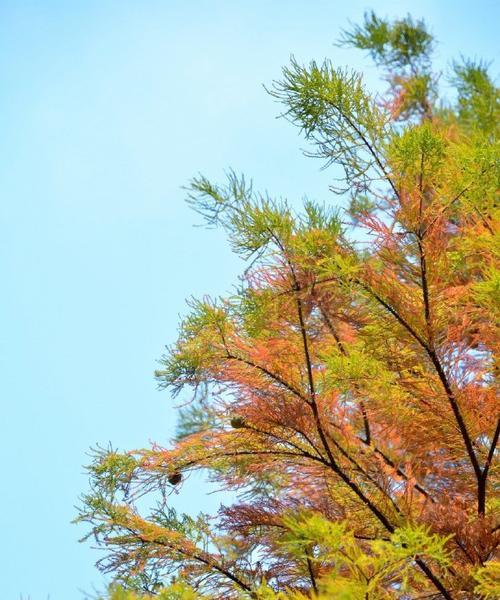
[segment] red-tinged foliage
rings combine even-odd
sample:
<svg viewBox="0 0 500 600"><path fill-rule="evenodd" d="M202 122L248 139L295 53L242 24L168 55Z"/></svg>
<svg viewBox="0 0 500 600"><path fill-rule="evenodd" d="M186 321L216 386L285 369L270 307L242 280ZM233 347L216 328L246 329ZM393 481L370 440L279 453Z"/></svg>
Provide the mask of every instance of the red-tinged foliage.
<svg viewBox="0 0 500 600"><path fill-rule="evenodd" d="M127 454L99 453L92 469L94 494L87 496L83 517L112 555L100 565L129 585L162 585L170 573L212 598L493 598L500 537L497 447L500 430L497 373L500 276L498 272L498 157L495 128L482 103L477 110L477 127L471 127L471 109L438 109L430 96L421 95L428 57L417 54L426 30L409 20L390 25L371 16L363 39L361 29L349 39L379 56L388 56L383 44L393 44L391 61L402 72L393 80L392 107L378 108L353 77L328 65L301 67L294 62L272 92L288 106L289 119L300 125L323 157L344 167L356 232L351 237L337 212L307 201L302 214L294 214L287 204L256 195L244 181L231 174L225 189L200 178L192 182L192 203L210 222L226 227L234 250L253 261L242 278L240 291L226 300L194 302L178 339L157 374L160 383L176 394L189 387L194 390L193 405L181 414L182 436L169 448L156 447ZM168 489L179 488L190 471L203 469L220 488L234 491L239 499L212 518L180 518L168 508ZM140 518L133 499L154 490L163 492L159 508L146 518Z"/></svg>

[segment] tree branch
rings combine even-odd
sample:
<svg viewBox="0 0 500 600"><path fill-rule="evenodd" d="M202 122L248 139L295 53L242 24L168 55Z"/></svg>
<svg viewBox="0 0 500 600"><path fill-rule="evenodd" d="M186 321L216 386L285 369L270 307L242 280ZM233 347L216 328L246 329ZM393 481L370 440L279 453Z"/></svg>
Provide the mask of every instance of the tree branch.
<svg viewBox="0 0 500 600"><path fill-rule="evenodd" d="M392 179L383 164L374 148L373 144L371 144L361 130L337 105L325 98L322 99L336 110L354 131L359 137L371 156L372 156L384 177L391 187L396 197L399 199L400 195Z"/></svg>

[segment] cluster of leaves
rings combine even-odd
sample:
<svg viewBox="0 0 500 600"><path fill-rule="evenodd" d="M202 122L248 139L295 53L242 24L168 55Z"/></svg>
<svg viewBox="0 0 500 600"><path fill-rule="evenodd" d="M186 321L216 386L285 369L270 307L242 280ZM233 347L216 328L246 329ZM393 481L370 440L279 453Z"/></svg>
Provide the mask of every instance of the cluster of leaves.
<svg viewBox="0 0 500 600"><path fill-rule="evenodd" d="M233 251L249 262L238 291L228 298L193 300L177 341L162 360L157 381L175 395L191 389L193 402L181 410L177 440L168 448L154 447L121 454L112 449L98 450L90 467L91 490L84 498L79 520L90 523L90 533L107 552L98 565L124 587L110 590L112 600L147 597L292 599L491 598L500 596L498 549L500 539L497 446L500 430L496 389L500 284L498 265L498 92L484 66L466 61L453 67L457 103L438 107L430 60L434 40L422 22L407 18L392 23L368 14L363 25L345 33L343 43L363 49L388 70L389 94L383 102L367 93L360 76L325 63L303 66L293 61L270 92L284 104L287 117L301 129L314 146L313 154L343 167L344 176L336 191L348 189L352 201L348 212L358 234L350 235L341 212L309 199L298 214L287 202L256 193L249 182L230 171L225 185L216 185L200 175L189 186L189 201L208 223L226 229ZM221 488L236 492L238 500L212 517L179 515L168 506L169 491L181 487L186 474L201 469ZM146 494L153 494L159 504L144 517L143 502Z"/></svg>
<svg viewBox="0 0 500 600"><path fill-rule="evenodd" d="M432 73L430 59L434 44L433 38L422 20L415 21L409 16L403 19L392 22L378 17L375 13L366 14L363 25L354 26L352 30L345 31L342 40L344 45L367 50L376 64L386 69L386 77L390 84L390 107L393 118L407 121L413 117L422 118L430 118L437 95L436 80Z"/></svg>

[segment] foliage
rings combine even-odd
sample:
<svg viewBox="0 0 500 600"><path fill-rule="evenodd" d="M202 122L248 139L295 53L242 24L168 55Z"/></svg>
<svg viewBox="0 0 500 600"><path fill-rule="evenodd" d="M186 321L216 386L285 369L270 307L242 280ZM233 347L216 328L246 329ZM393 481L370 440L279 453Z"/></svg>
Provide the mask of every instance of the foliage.
<svg viewBox="0 0 500 600"><path fill-rule="evenodd" d="M492 599L500 597L500 561L490 561L483 567L478 569L474 576L478 583L476 587L476 592L487 599Z"/></svg>
<svg viewBox="0 0 500 600"><path fill-rule="evenodd" d="M239 290L227 298L192 300L175 345L169 348L156 375L160 385L187 400L181 411L177 438L168 449L157 446L125 453L98 448L89 467L92 488L83 498L79 520L91 524L89 533L106 552L97 565L116 580L109 593L111 600L221 598L294 599L498 598L499 486L496 448L500 431L496 390L499 309L498 240L498 92L484 64L465 60L453 65L454 102L439 101L430 59L435 42L423 23L408 17L391 23L370 13L363 24L343 33L343 43L367 51L384 72L390 88L383 98L371 96L358 73L336 67L329 61L304 66L293 60L269 92L284 105L284 114L311 142L311 154L343 168L343 178L332 187L350 201L348 211L306 199L300 212L285 200L258 193L246 179L230 171L224 186L199 175L188 187L189 201L210 226L224 227L233 250L248 262ZM238 500L211 517L180 515L169 506L169 493L182 488L185 475L201 468L218 487L236 492ZM143 507L151 493L157 504L147 513Z"/></svg>
<svg viewBox="0 0 500 600"><path fill-rule="evenodd" d="M158 592L153 595L147 593L136 592L114 584L110 586L107 596L108 600L149 600L154 597L157 600L203 600L204 596L196 592L189 586L181 582L175 582L163 588Z"/></svg>
<svg viewBox="0 0 500 600"><path fill-rule="evenodd" d="M458 94L458 108L461 121L469 128L473 129L477 128L487 135L491 132L498 133L498 128L500 124L500 99L499 90L495 86L488 74L487 67L484 63L466 59L459 62L455 62L453 66L454 74L452 81L456 86Z"/></svg>

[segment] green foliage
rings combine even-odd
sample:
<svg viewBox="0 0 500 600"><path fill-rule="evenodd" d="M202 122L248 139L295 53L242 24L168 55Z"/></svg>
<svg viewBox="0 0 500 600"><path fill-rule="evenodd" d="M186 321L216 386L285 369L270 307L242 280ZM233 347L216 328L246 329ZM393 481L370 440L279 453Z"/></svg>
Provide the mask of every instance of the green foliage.
<svg viewBox="0 0 500 600"><path fill-rule="evenodd" d="M449 566L450 562L450 554L445 544L451 539L452 535L444 537L437 534L430 533L429 529L423 525L407 525L396 530L391 536L392 551L394 556L406 559L414 559L423 556L432 559L444 567Z"/></svg>
<svg viewBox="0 0 500 600"><path fill-rule="evenodd" d="M278 240L285 240L289 236L293 223L292 215L286 203L273 200L268 197L253 195L252 186L246 184L244 177L239 178L231 171L227 178L227 186L217 186L212 184L203 176L193 179L189 188L189 196L188 201L195 210L203 216L209 225L221 225L227 230L232 249L236 253L247 259L258 257L270 243L274 243Z"/></svg>
<svg viewBox="0 0 500 600"><path fill-rule="evenodd" d="M483 63L454 63L457 106L437 105L437 78L429 69L434 40L423 23L409 17L391 22L369 13L363 24L344 33L343 44L367 50L378 65L384 65L390 92L383 97L369 95L358 72L337 68L328 60L303 66L293 59L269 93L285 105L285 114L314 146L312 154L341 168L332 191L348 193L348 212L307 198L298 212L286 200L255 192L251 183L231 171L221 186L201 175L190 181L187 200L209 225L226 229L233 251L248 262L238 288L228 298L191 300L176 343L168 349L155 376L175 396L186 388L194 393L180 409L177 437L170 448L154 447L127 453L98 448L88 469L91 481L78 520L90 524L90 535L108 552L97 566L124 586L110 588L110 600L144 600L152 595L165 600L244 600L389 600L431 597L437 592L448 600L474 594L488 599L498 597L498 563L491 560L498 545L495 450L497 406L493 381L500 284L496 263L498 259L498 98L499 94ZM200 468L221 488L233 491L238 500L211 517L179 514L169 505L169 494L180 493L187 475ZM346 212L357 232L352 238L344 220Z"/></svg>
<svg viewBox="0 0 500 600"><path fill-rule="evenodd" d="M482 568L478 569L474 575L474 579L478 582L474 591L487 600L494 600L500 598L500 561L490 561Z"/></svg>
<svg viewBox="0 0 500 600"><path fill-rule="evenodd" d="M414 21L411 16L392 22L380 18L373 12L365 13L364 24L356 25L349 31L344 31L341 44L369 51L370 55L377 65L381 65L394 69L410 66L423 61L428 61L433 48L433 37L427 30L425 23L421 20Z"/></svg>
<svg viewBox="0 0 500 600"><path fill-rule="evenodd" d="M179 338L174 348L169 348L169 353L162 357L161 363L163 368L155 371L155 375L161 387L170 388L174 396L180 392L184 385L188 384L194 387L197 391L202 390L202 396L206 391L206 385L211 381L209 365L221 355L220 341L229 326L227 313L221 305L209 299L199 300L194 299L190 300L191 313L182 321Z"/></svg>
<svg viewBox="0 0 500 600"><path fill-rule="evenodd" d="M347 186L355 185L357 190L368 187L371 168L380 171L381 166L376 157L376 147L384 132L387 124L387 117L364 88L361 76L356 73L334 67L330 61L326 60L319 66L315 61L305 68L292 58L290 66L283 69L283 80L275 82L269 93L287 106L285 114L291 121L302 129L307 137L316 147L314 155L326 159L326 165L337 163L343 167ZM342 192L346 191L346 187L338 187L337 191Z"/></svg>
<svg viewBox="0 0 500 600"><path fill-rule="evenodd" d="M478 62L468 59L462 59L462 62L453 62L453 75L451 79L452 84L456 87L458 95L458 115L461 121L470 129L478 129L484 133L498 132L500 120L500 91L494 84L487 70L487 65L483 62Z"/></svg>
<svg viewBox="0 0 500 600"><path fill-rule="evenodd" d="M126 589L120 585L112 584L108 591L107 600L196 600L209 600L209 596L204 595L196 591L191 587L181 581L177 581L151 594L138 592Z"/></svg>
<svg viewBox="0 0 500 600"><path fill-rule="evenodd" d="M285 548L299 558L305 556L308 549L314 546L316 550L315 554L325 560L333 559L342 547L354 544L354 538L348 531L345 522L330 522L319 514L303 512L283 518L283 524L287 530L287 534L282 537L282 543Z"/></svg>
<svg viewBox="0 0 500 600"><path fill-rule="evenodd" d="M118 492L127 495L130 490L130 485L138 464L136 459L130 453L119 453L110 446L107 448L102 448L98 446L91 452L92 464L86 468L90 474L95 485L102 493L109 497L113 496Z"/></svg>
<svg viewBox="0 0 500 600"><path fill-rule="evenodd" d="M329 565L329 575L319 580L320 598L334 598L340 600L344 598L397 598L398 590L405 591L415 576L413 572L413 560L425 557L444 567L450 565L449 552L446 547L449 538L430 533L426 527L419 525L407 525L397 529L387 540L358 541L345 522L332 522L317 514L303 512L283 519L288 533L282 537L282 545L299 560L308 557L311 562L320 565ZM388 592L392 588L394 593Z"/></svg>
<svg viewBox="0 0 500 600"><path fill-rule="evenodd" d="M394 375L387 371L383 363L377 360L370 351L361 344L349 346L348 353L341 353L335 347L329 355L324 357L325 363L327 367L326 378L330 386L334 389L341 390L346 392L350 390L354 381L361 386L368 386L372 389L379 388L388 392L390 387L394 380Z"/></svg>
<svg viewBox="0 0 500 600"><path fill-rule="evenodd" d="M433 37L427 30L424 22L420 20L414 21L410 16L392 22L380 18L372 12L365 14L364 24L354 26L349 32L344 30L341 45L368 50L371 57L378 66L384 66L388 73L387 77L390 82L394 96L393 115L401 120L408 120L415 115L427 118L431 117L432 105L436 98L436 84L429 70L431 56L434 44Z"/></svg>
<svg viewBox="0 0 500 600"><path fill-rule="evenodd" d="M500 316L500 270L492 267L485 272L483 280L474 284L472 290L475 299L477 303L493 311Z"/></svg>
<svg viewBox="0 0 500 600"><path fill-rule="evenodd" d="M359 219L373 212L376 208L376 204L368 195L360 194L351 198L349 209L349 213L352 219L355 224L359 221Z"/></svg>
<svg viewBox="0 0 500 600"><path fill-rule="evenodd" d="M428 186L431 182L437 186L448 183L442 177L442 168L446 161L447 142L441 132L427 122L420 125L408 126L392 136L387 149L391 162L401 178L415 180L424 177Z"/></svg>
<svg viewBox="0 0 500 600"><path fill-rule="evenodd" d="M176 439L180 440L187 437L191 434L206 431L215 426L216 422L215 412L208 402L201 398L196 397L188 404L180 408L178 412L178 416L176 432Z"/></svg>
<svg viewBox="0 0 500 600"><path fill-rule="evenodd" d="M270 289L257 289L247 286L240 289L233 306L246 334L257 339L261 337L267 337L270 333L270 324L279 315L280 305L279 299L274 291Z"/></svg>

